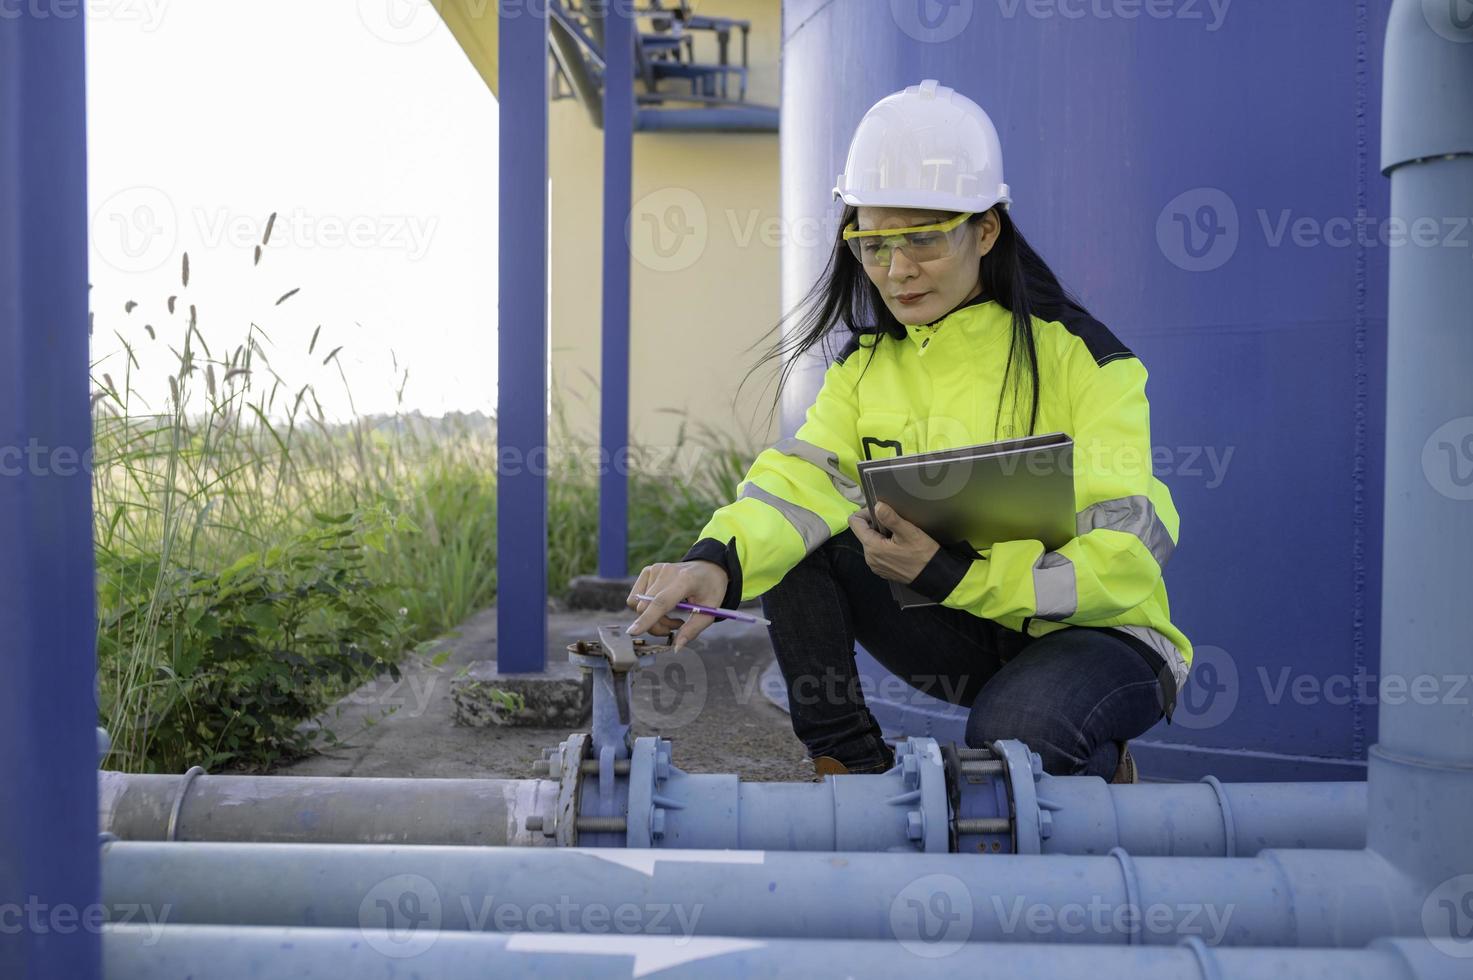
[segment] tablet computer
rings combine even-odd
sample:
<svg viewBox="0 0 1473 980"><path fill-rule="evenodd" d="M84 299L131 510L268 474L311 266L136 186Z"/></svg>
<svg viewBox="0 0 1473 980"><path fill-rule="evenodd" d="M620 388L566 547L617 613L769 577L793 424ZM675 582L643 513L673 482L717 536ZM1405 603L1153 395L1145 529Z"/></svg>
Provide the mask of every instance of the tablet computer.
<svg viewBox="0 0 1473 980"><path fill-rule="evenodd" d="M856 463L872 522L876 502L883 500L904 518L922 528L943 547L969 558L976 558L998 541L1037 539L1050 551L1060 547L1076 535L1072 437L1060 432ZM891 581L891 591L903 608L937 604L901 583Z"/></svg>

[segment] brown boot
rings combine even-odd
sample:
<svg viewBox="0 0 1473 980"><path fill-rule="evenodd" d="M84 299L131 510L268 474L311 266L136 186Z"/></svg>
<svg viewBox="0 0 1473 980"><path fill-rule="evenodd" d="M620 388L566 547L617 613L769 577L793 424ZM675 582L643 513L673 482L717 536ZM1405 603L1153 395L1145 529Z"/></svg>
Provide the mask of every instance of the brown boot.
<svg viewBox="0 0 1473 980"><path fill-rule="evenodd" d="M1130 754L1127 742L1121 741L1116 743L1119 747L1119 761L1115 772L1110 781L1113 784L1130 784L1139 783L1139 773L1134 759Z"/></svg>
<svg viewBox="0 0 1473 980"><path fill-rule="evenodd" d="M894 767L894 754L888 745L883 745L885 756L884 761L867 767L852 769L834 757L825 755L812 759L815 775L812 781L822 782L826 776L845 774L872 774L885 772Z"/></svg>
<svg viewBox="0 0 1473 980"><path fill-rule="evenodd" d="M815 772L815 776L813 781L820 782L828 775L850 774L850 770L838 760L830 756L821 756L812 760Z"/></svg>

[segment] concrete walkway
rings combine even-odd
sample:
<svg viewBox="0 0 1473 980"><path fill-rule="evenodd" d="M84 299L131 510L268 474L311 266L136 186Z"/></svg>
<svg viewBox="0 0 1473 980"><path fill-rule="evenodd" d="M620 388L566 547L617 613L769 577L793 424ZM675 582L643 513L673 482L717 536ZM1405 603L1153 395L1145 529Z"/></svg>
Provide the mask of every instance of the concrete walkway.
<svg viewBox="0 0 1473 980"><path fill-rule="evenodd" d="M404 663L398 683L384 676L349 694L319 719L343 741L275 772L296 775L456 778L471 777L525 778L545 747L555 746L568 731L527 727L472 728L454 725L450 679L477 660L496 660L496 611L493 606L473 615L454 632L434 642L425 655ZM692 772L734 772L747 779L788 781L810 779L812 770L784 712L773 706L762 692L760 677L773 658L765 627L727 621L715 624L681 654L659 653L652 668L660 681L635 700L635 735L660 734L672 740L674 764ZM554 607L548 612L549 662L566 662L566 645L579 640L596 640L599 622L631 622L633 611L570 611ZM449 654L439 667L429 661L436 652Z"/></svg>

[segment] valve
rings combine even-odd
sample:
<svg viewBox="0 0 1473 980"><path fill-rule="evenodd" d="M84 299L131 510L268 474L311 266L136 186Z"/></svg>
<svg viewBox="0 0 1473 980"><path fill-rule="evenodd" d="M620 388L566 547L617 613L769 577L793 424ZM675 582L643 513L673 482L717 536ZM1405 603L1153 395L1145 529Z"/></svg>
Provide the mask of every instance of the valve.
<svg viewBox="0 0 1473 980"><path fill-rule="evenodd" d="M577 642L568 647L568 660L580 668L591 688L593 757L599 759L605 746L613 746L616 759L628 759L632 745L630 730L633 722L630 704L630 688L635 671L651 662L657 648L644 640L627 635L622 624L599 624L597 643ZM666 637L666 646L673 644L673 633Z"/></svg>

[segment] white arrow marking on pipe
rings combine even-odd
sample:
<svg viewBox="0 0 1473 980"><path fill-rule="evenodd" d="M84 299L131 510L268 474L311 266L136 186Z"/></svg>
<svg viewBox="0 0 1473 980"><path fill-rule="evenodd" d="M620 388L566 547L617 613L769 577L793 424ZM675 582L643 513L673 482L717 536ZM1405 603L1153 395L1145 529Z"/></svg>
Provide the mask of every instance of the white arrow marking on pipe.
<svg viewBox="0 0 1473 980"><path fill-rule="evenodd" d="M563 953L590 955L630 955L634 957L633 978L697 960L764 947L765 941L712 937L686 937L673 939L664 937L599 935L579 933L553 933L522 932L509 935L505 948L509 951Z"/></svg>
<svg viewBox="0 0 1473 980"><path fill-rule="evenodd" d="M726 850L720 849L672 851L663 851L647 848L569 848L575 851L638 871L652 877L656 862L681 862L760 864L765 861L765 850Z"/></svg>

